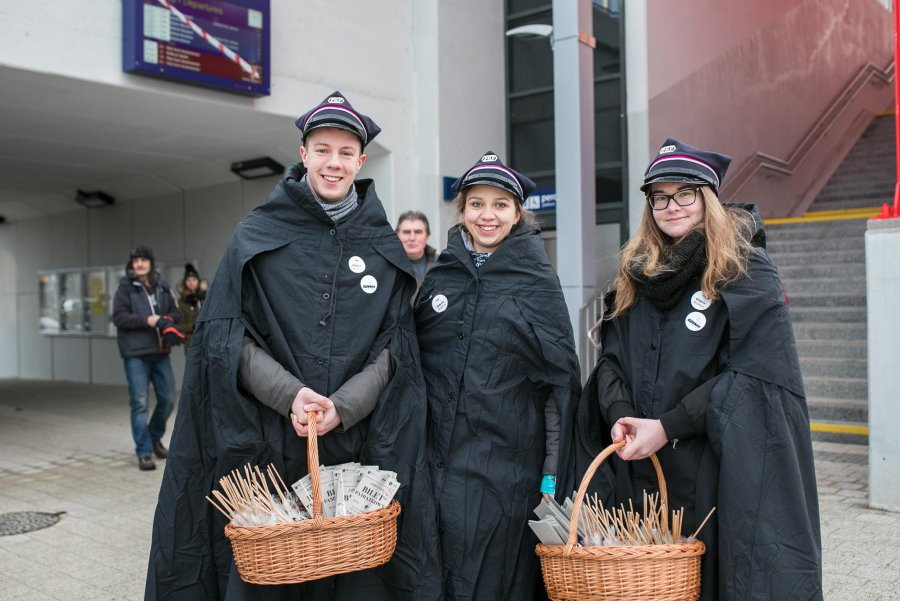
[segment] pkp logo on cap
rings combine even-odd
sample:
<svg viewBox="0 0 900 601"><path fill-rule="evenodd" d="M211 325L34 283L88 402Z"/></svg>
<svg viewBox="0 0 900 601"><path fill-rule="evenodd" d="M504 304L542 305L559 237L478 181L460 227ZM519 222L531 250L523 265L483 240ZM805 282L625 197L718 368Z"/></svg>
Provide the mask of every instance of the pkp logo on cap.
<svg viewBox="0 0 900 601"><path fill-rule="evenodd" d="M498 160L498 156L494 154L486 154L481 158L481 162L495 162Z"/></svg>
<svg viewBox="0 0 900 601"><path fill-rule="evenodd" d="M337 96L332 96L327 99L327 103L332 104L342 104L346 101L343 97Z"/></svg>
<svg viewBox="0 0 900 601"><path fill-rule="evenodd" d="M667 146L661 147L659 151L659 154L664 154L673 152L677 149L675 145L669 145Z"/></svg>

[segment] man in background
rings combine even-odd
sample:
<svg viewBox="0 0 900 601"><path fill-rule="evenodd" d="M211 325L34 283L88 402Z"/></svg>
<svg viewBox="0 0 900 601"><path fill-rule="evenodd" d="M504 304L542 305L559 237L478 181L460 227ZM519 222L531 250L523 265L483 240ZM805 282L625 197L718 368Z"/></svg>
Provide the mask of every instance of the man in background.
<svg viewBox="0 0 900 601"><path fill-rule="evenodd" d="M418 285L421 285L426 273L432 266L436 258L436 250L428 244L430 229L427 217L422 212L414 211L407 211L400 215L395 231L403 244L405 250L412 264Z"/></svg>
<svg viewBox="0 0 900 601"><path fill-rule="evenodd" d="M166 422L172 411L175 391L175 381L169 358L171 346L182 343L184 336L178 328L180 316L174 297L168 285L156 269L153 251L145 246L138 246L131 252L125 275L121 280L113 301L113 322L117 329L117 342L124 364L129 391L132 431L139 469L145 471L156 469L153 455L160 459L167 458L167 449L162 441L166 428ZM152 382L156 394L157 404L148 422L149 389Z"/></svg>

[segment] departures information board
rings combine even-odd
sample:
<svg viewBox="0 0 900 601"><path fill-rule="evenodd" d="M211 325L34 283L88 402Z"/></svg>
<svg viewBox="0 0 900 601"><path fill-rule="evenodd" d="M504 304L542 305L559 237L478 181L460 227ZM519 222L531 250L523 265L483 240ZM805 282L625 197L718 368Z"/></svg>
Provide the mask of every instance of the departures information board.
<svg viewBox="0 0 900 601"><path fill-rule="evenodd" d="M269 0L123 0L123 68L125 72L151 76L253 96L269 95L270 69L269 64L270 11Z"/></svg>

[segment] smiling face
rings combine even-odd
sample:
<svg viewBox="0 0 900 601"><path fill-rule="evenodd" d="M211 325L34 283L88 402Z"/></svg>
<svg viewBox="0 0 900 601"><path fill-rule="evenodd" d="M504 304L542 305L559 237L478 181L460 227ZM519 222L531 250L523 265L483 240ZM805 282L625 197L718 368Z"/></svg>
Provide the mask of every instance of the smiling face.
<svg viewBox="0 0 900 601"><path fill-rule="evenodd" d="M419 260L424 254L428 239L427 227L423 221L419 219L406 219L399 224L397 231L398 236L403 244L409 259L413 261Z"/></svg>
<svg viewBox="0 0 900 601"><path fill-rule="evenodd" d="M511 194L497 187L486 185L476 185L464 190L466 200L463 211L463 222L472 239L474 248L477 252L494 252L510 232L513 227L520 219L520 213L517 201Z"/></svg>
<svg viewBox="0 0 900 601"><path fill-rule="evenodd" d="M671 199L666 209L660 210L651 210L653 218L660 230L671 238L676 241L688 234L694 227L702 223L704 218L705 206L702 194L698 189L696 202L688 206L681 206ZM650 193L659 193L671 195L683 189L696 188L692 185L677 182L653 183Z"/></svg>
<svg viewBox="0 0 900 601"><path fill-rule="evenodd" d="M328 127L321 127L310 131L299 150L300 156L308 172L309 183L316 195L324 202L339 202L346 197L357 173L365 162L367 156L361 152L361 138L346 130Z"/></svg>

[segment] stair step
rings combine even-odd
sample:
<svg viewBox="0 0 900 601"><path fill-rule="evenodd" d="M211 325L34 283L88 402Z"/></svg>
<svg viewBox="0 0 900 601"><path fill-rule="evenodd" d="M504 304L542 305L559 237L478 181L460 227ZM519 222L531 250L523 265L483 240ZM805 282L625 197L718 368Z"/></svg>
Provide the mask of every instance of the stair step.
<svg viewBox="0 0 900 601"><path fill-rule="evenodd" d="M863 359L867 358L867 341L861 340L838 341L834 340L810 339L795 337L797 347L799 356L805 358L836 358Z"/></svg>
<svg viewBox="0 0 900 601"><path fill-rule="evenodd" d="M767 238L777 238L782 236L793 237L800 235L819 234L823 236L844 235L857 235L864 236L867 226L867 218L860 216L856 218L838 219L826 221L813 221L786 223L776 223L766 226ZM806 214L815 217L817 212L809 210ZM874 204L871 208L874 212L877 208Z"/></svg>
<svg viewBox="0 0 900 601"><path fill-rule="evenodd" d="M836 293L832 294L810 293L800 293L796 294L788 294L791 307L867 307L867 298L865 294L848 294Z"/></svg>
<svg viewBox="0 0 900 601"><path fill-rule="evenodd" d="M837 377L867 379L867 359L855 358L835 358L805 357L801 356L800 360L801 370L804 380L809 377Z"/></svg>
<svg viewBox="0 0 900 601"><path fill-rule="evenodd" d="M792 304L790 307L790 311L792 322L823 322L832 323L836 322L857 323L866 324L867 320L867 307L848 307L844 306L832 307L799 307Z"/></svg>
<svg viewBox="0 0 900 601"><path fill-rule="evenodd" d="M814 428L811 432L811 437L812 441L831 442L845 444L849 444L868 445L868 434L863 434L840 432L824 432ZM813 420L816 426L822 426L827 427L831 425L839 427L844 427L849 426L857 429L869 427L867 422L847 422L837 421Z"/></svg>
<svg viewBox="0 0 900 601"><path fill-rule="evenodd" d="M826 293L839 291L845 294L866 294L866 280L857 276L840 278L832 277L808 278L797 278L783 279L782 282L785 289L789 296L796 294L809 293Z"/></svg>
<svg viewBox="0 0 900 601"><path fill-rule="evenodd" d="M807 395L814 397L825 397L843 400L849 400L868 399L868 378L834 377L811 376L803 378Z"/></svg>
<svg viewBox="0 0 900 601"><path fill-rule="evenodd" d="M807 405L811 421L847 422L868 423L868 401L864 399L845 399L829 397L818 397L807 393Z"/></svg>
<svg viewBox="0 0 900 601"><path fill-rule="evenodd" d="M863 237L857 237L838 237L821 240L778 240L767 242L767 248L770 253L789 252L830 251L843 250L859 250L864 249L865 243Z"/></svg>
<svg viewBox="0 0 900 601"><path fill-rule="evenodd" d="M796 337L808 340L836 340L847 341L851 340L862 341L867 341L867 324L863 322L811 322L799 321L793 323L794 332Z"/></svg>
<svg viewBox="0 0 900 601"><path fill-rule="evenodd" d="M870 167L866 165L858 165L855 169L840 167L834 173L825 185L826 190L832 186L849 186L860 181L860 177L864 177L870 181L876 181L880 184L889 183L892 179L896 178L896 166L892 169L885 170L883 166ZM892 154L887 156L890 161L895 160Z"/></svg>
<svg viewBox="0 0 900 601"><path fill-rule="evenodd" d="M884 203L891 204L893 197L893 193L883 198L859 199L824 202L817 201L810 208L810 210L820 211L823 210L847 210L867 208L877 204L879 207Z"/></svg>
<svg viewBox="0 0 900 601"><path fill-rule="evenodd" d="M779 250L773 251L769 250L769 254L776 266L791 265L798 265L848 263L865 264L865 254L864 247L833 251L829 250L821 250L787 251Z"/></svg>
<svg viewBox="0 0 900 601"><path fill-rule="evenodd" d="M787 264L781 263L777 264L779 276L783 281L787 282L795 278L803 279L821 277L865 277L865 266L864 262L827 263L817 263L809 263Z"/></svg>
<svg viewBox="0 0 900 601"><path fill-rule="evenodd" d="M893 193L895 182L883 177L878 180L867 179L861 182L861 178L858 174L856 180L847 179L846 181L838 180L837 182L829 181L819 194L818 199L822 199L847 195L855 196L864 195L868 196L874 194L881 195Z"/></svg>

